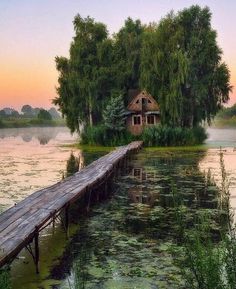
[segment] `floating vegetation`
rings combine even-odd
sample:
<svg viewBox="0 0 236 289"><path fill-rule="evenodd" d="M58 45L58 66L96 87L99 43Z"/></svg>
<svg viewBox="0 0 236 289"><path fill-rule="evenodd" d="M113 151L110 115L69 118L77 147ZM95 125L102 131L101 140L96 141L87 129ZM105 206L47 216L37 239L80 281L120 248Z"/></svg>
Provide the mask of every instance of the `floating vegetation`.
<svg viewBox="0 0 236 289"><path fill-rule="evenodd" d="M154 288L173 289L190 288L186 283L182 262L186 260L183 238L184 232L192 240L197 239L192 229L201 226L201 221L205 219L208 223L207 227L214 244L218 244L222 233L222 229L228 221L224 210L219 211L219 192L211 175L199 171L199 163L204 157L206 151L179 151L156 153L152 150L144 150L132 161L131 166L125 169L120 177L116 179L114 193L106 202L98 204L92 209L87 217L76 214L76 208L72 219L77 223L77 229L66 244L63 254L55 257L54 261L48 265L48 275L44 275L38 280L33 279L27 283L30 289L37 289L41 287L47 289L55 288L60 289L96 289L100 288L107 289L150 289ZM13 283L17 285L17 280Z"/></svg>

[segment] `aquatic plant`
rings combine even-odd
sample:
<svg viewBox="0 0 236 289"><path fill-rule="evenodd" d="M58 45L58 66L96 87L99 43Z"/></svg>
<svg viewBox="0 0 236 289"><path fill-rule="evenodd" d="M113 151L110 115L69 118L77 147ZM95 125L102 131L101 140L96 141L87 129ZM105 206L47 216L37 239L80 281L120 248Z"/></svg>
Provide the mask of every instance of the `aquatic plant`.
<svg viewBox="0 0 236 289"><path fill-rule="evenodd" d="M10 272L9 268L4 268L0 269L0 289L10 289L12 288L10 278Z"/></svg>
<svg viewBox="0 0 236 289"><path fill-rule="evenodd" d="M187 288L202 289L231 289L235 288L236 280L236 233L235 226L233 223L233 214L230 205L230 201L229 180L225 169L222 150L220 154L221 175L222 179L219 191L218 221L222 226L219 232L219 242L215 239L211 228L212 218L207 211L201 216L197 216L193 229L186 228L186 224L182 221L184 217L182 211L176 206L177 219L182 235L183 249L184 257L179 259L179 265L183 268L182 273L185 280ZM209 173L206 184L210 186ZM226 222L222 222L222 218L226 217Z"/></svg>
<svg viewBox="0 0 236 289"><path fill-rule="evenodd" d="M74 156L73 152L71 152L70 157L67 162L66 173L66 177L68 177L72 175L78 171L79 169L79 163L75 156Z"/></svg>

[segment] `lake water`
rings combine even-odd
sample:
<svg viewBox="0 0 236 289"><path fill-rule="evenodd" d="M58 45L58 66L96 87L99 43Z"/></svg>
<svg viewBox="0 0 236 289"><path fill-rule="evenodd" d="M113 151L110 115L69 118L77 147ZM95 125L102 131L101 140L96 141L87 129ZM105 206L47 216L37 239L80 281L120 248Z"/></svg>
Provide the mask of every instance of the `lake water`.
<svg viewBox="0 0 236 289"><path fill-rule="evenodd" d="M1 167L0 172L0 210L4 210L18 202L33 192L39 189L50 185L60 180L65 170L66 161L69 157L71 149L59 146L65 144L69 144L75 141L75 137L72 136L67 128L20 128L18 129L0 129L0 163Z"/></svg>
<svg viewBox="0 0 236 289"><path fill-rule="evenodd" d="M67 240L60 224L54 229L50 227L42 232L40 238L40 275L35 275L33 261L25 249L13 263L11 271L12 289L90 289L94 288L113 289L125 288L130 289L178 288L182 286L179 270L176 266L168 249L176 237L172 206L173 198L171 194L172 184L175 184L177 192L192 214L203 209L213 209L217 207L217 189L213 187L205 188L205 174L210 169L215 181L219 187L221 183L219 159L220 145L223 151L225 165L230 181L231 204L236 209L236 152L234 148L236 144L236 129L210 129L205 149L193 150L144 150L139 153L115 183L114 192L110 199L103 203L96 205L87 217L71 215L70 238ZM37 189L47 186L61 179L71 149L60 145L74 142L75 138L71 136L68 130L64 128L0 130L0 161L1 165L0 178L0 203L3 211ZM89 155L90 161L98 155Z"/></svg>

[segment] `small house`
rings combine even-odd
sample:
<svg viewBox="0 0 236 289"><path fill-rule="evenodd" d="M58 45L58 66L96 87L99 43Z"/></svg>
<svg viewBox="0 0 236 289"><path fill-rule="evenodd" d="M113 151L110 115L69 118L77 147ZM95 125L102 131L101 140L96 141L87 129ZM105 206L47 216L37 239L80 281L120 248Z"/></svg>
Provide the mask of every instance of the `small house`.
<svg viewBox="0 0 236 289"><path fill-rule="evenodd" d="M126 122L127 130L131 132L133 135L137 135L141 134L144 128L144 127L156 125L156 124L160 123L160 113L159 106L155 99L149 94L145 91L140 91L134 90L136 91L130 91L129 96L130 99L127 108L126 117L127 115Z"/></svg>

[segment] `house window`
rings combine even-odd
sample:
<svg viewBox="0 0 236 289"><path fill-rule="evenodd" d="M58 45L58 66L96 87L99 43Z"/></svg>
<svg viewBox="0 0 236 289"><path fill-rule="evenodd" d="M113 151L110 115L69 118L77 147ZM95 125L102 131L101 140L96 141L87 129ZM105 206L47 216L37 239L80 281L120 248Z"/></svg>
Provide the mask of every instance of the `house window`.
<svg viewBox="0 0 236 289"><path fill-rule="evenodd" d="M133 125L141 125L141 116L139 115L134 115L133 118Z"/></svg>
<svg viewBox="0 0 236 289"><path fill-rule="evenodd" d="M136 102L137 105L139 102L139 98Z"/></svg>
<svg viewBox="0 0 236 289"><path fill-rule="evenodd" d="M146 105L147 103L147 99L146 98L142 98L142 105Z"/></svg>
<svg viewBox="0 0 236 289"><path fill-rule="evenodd" d="M147 115L146 120L147 124L152 125L156 124L155 123L155 116L153 115Z"/></svg>

